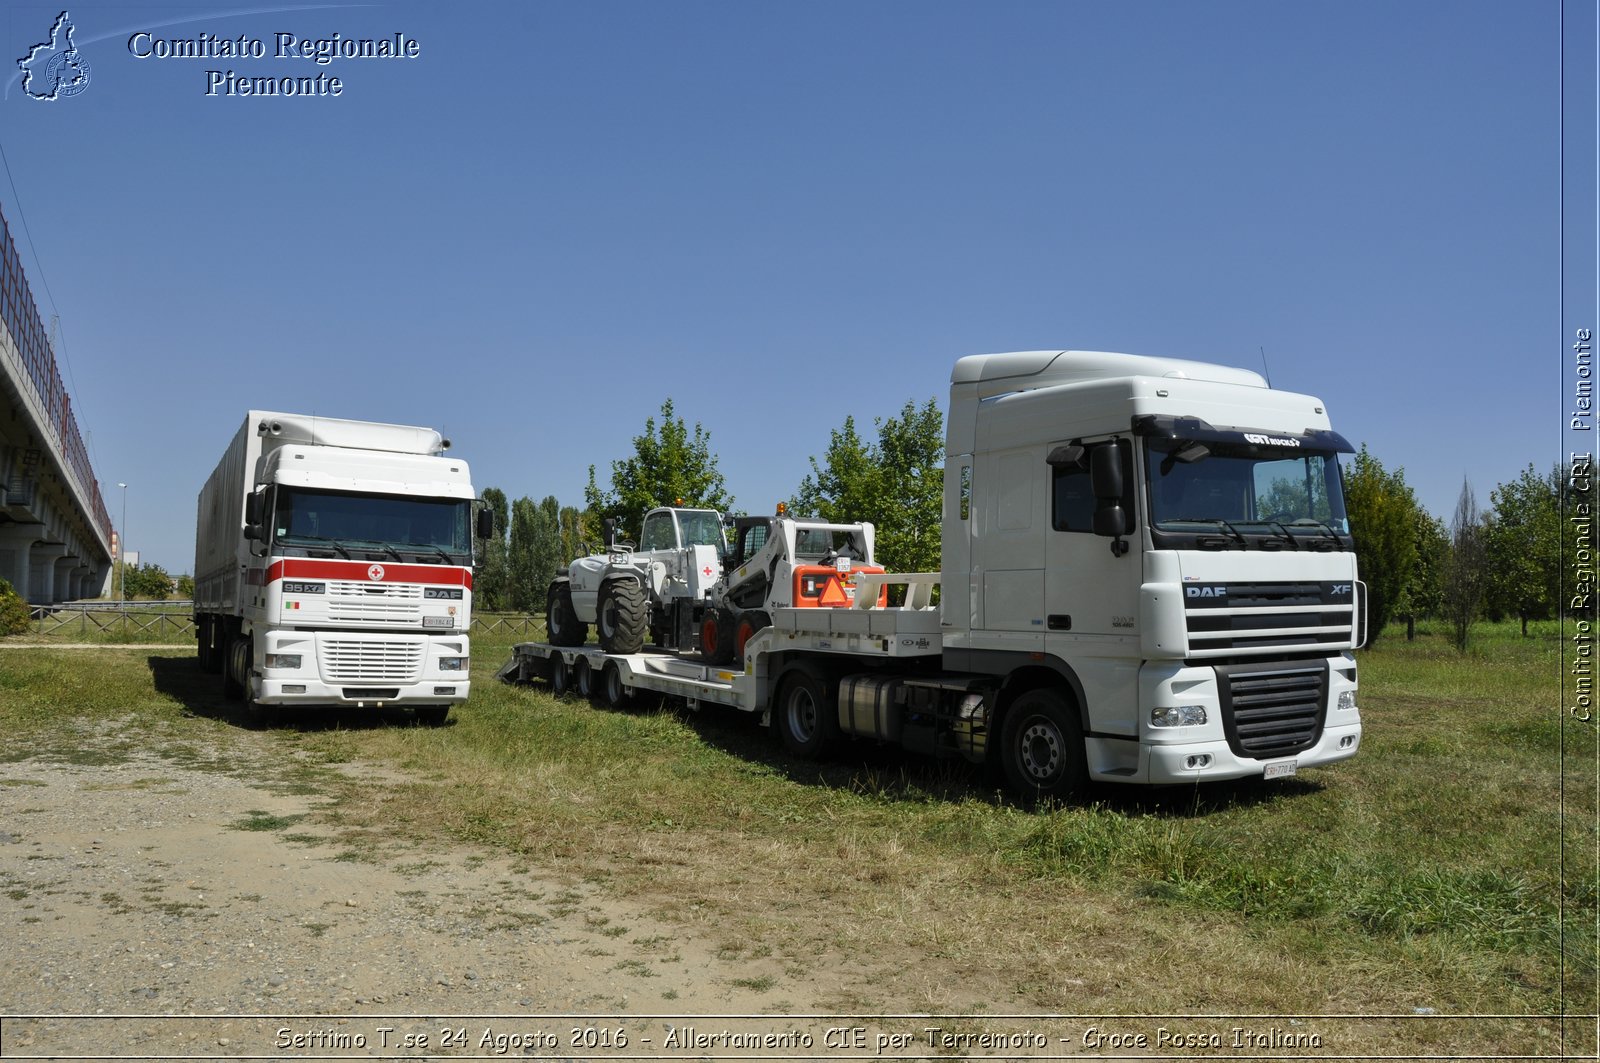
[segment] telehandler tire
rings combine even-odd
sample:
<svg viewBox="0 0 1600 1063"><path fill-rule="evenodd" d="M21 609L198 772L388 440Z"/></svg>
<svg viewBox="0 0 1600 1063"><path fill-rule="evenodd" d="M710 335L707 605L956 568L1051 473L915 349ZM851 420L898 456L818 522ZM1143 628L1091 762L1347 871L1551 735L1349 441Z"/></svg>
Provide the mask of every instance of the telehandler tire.
<svg viewBox="0 0 1600 1063"><path fill-rule="evenodd" d="M550 586L547 597L547 636L550 643L559 646L578 646L583 644L587 637L587 625L579 622L572 603L570 583L564 579L553 582Z"/></svg>
<svg viewBox="0 0 1600 1063"><path fill-rule="evenodd" d="M633 579L611 579L602 584L598 594L596 614L596 630L601 647L608 653L621 654L637 653L643 646L648 623L648 610L642 586Z"/></svg>

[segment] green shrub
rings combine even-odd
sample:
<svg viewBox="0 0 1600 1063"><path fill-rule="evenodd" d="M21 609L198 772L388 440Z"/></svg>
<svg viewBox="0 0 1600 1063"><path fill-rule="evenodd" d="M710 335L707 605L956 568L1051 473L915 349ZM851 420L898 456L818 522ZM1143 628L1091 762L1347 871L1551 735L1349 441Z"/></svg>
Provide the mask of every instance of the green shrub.
<svg viewBox="0 0 1600 1063"><path fill-rule="evenodd" d="M6 580L0 578L0 636L22 634L30 629L30 612L27 604Z"/></svg>

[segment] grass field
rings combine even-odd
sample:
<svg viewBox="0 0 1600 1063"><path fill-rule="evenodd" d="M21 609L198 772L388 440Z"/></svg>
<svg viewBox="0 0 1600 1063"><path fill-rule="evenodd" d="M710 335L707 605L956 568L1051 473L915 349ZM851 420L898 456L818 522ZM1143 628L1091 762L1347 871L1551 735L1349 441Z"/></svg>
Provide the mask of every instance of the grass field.
<svg viewBox="0 0 1600 1063"><path fill-rule="evenodd" d="M1558 1015L1595 1012L1596 730L1563 714L1556 626L1524 639L1509 625L1480 627L1465 657L1427 626L1411 644L1397 630L1360 656L1363 750L1355 760L1279 783L1154 791L1104 787L1085 805L1028 810L1009 802L980 771L859 745L821 766L795 761L739 714L655 706L617 713L492 681L510 644L475 639L472 701L441 729L380 725L352 716L291 722L271 737L316 761L386 761L416 781L390 790L348 790L336 816L355 848L392 832L441 832L595 881L698 934L712 935L726 953L778 956L791 971L851 971L839 999L817 1003L842 1012L1036 1011L1090 1015L1225 1014L1375 1017L1312 1020L1337 1031L1326 1050L1341 1053L1552 1053L1562 1046ZM20 754L63 741L63 717L135 717L135 729L234 726L188 653L171 651L25 649L0 652L0 717ZM1593 1051L1592 1022L1567 1027L1566 1051Z"/></svg>

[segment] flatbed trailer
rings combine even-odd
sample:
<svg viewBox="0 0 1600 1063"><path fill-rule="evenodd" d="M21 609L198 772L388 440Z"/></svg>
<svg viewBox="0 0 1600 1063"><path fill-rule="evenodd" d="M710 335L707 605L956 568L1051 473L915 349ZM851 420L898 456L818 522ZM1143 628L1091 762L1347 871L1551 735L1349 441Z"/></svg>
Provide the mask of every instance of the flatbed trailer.
<svg viewBox="0 0 1600 1063"><path fill-rule="evenodd" d="M515 644L511 659L497 672L497 679L512 683L544 680L559 694L574 692L612 707L622 706L646 691L683 700L692 708L711 703L758 714L767 722L778 686L789 673L802 664L832 672L925 667L936 671L941 658L940 613L930 602L938 573L859 574L856 604L849 608L780 608L772 611L772 625L755 634L746 645L743 670L709 662L702 655L650 648L631 654L609 654L596 643L567 648L540 641ZM882 586L906 585L906 606L877 605Z"/></svg>

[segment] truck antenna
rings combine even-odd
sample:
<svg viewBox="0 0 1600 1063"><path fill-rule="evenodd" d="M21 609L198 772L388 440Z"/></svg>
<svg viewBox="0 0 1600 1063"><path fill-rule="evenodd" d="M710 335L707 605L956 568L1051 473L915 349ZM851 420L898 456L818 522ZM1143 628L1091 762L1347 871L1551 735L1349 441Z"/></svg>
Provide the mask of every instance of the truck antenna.
<svg viewBox="0 0 1600 1063"><path fill-rule="evenodd" d="M1270 370L1268 366L1267 359L1264 350L1264 346L1258 346L1263 364L1263 368L1268 388L1271 388Z"/></svg>

